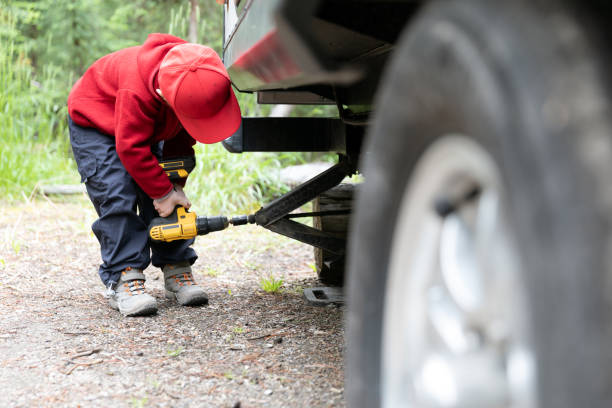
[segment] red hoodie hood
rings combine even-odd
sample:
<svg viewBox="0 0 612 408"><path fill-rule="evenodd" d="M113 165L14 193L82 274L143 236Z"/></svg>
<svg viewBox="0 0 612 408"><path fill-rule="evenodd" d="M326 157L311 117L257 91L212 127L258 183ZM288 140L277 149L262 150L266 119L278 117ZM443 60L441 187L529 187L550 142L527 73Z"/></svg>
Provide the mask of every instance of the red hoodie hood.
<svg viewBox="0 0 612 408"><path fill-rule="evenodd" d="M137 57L137 63L139 72L142 79L147 88L153 94L155 98L159 98L156 92L156 85L155 83L161 62L170 49L177 45L185 43L186 41L178 37L168 34L153 33L149 35L139 50Z"/></svg>

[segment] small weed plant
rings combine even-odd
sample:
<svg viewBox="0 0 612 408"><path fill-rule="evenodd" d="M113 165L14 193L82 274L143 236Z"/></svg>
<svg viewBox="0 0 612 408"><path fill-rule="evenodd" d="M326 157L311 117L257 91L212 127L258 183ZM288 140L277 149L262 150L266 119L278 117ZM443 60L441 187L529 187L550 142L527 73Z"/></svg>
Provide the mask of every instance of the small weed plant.
<svg viewBox="0 0 612 408"><path fill-rule="evenodd" d="M13 250L16 255L18 255L21 249L21 244L20 242L16 240L12 240L11 243Z"/></svg>
<svg viewBox="0 0 612 408"><path fill-rule="evenodd" d="M171 357L176 357L182 354L184 350L182 347L178 347L177 349L171 349L167 351L167 355Z"/></svg>
<svg viewBox="0 0 612 408"><path fill-rule="evenodd" d="M275 293L279 292L283 284L283 278L276 278L271 275L267 278L261 278L259 284L261 289L268 293Z"/></svg>
<svg viewBox="0 0 612 408"><path fill-rule="evenodd" d="M212 277L216 277L221 273L216 269L212 268L208 268L205 273L207 276Z"/></svg>
<svg viewBox="0 0 612 408"><path fill-rule="evenodd" d="M148 401L148 398L144 397L142 398L132 398L131 401L131 406L135 408L143 408L147 405Z"/></svg>

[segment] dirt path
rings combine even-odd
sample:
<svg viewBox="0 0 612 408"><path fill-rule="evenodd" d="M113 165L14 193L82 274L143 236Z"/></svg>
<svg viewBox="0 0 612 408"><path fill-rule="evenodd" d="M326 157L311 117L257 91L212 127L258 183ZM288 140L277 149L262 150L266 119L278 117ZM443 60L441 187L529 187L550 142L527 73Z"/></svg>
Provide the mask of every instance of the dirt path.
<svg viewBox="0 0 612 408"><path fill-rule="evenodd" d="M202 283L211 298L211 305L199 308L181 308L164 299L161 272L154 268L147 269L147 289L158 299L159 313L154 317L125 319L108 307L96 270L99 260L97 242L89 230L95 215L85 202L62 203L38 202L16 207L0 205L0 390L0 406L78 406L261 407L343 407L343 346L342 309L334 306L320 308L307 305L302 298L302 287L315 285L311 248L251 226L197 238L195 247L200 257L194 267L196 280ZM259 279L271 275L285 279L281 294L267 294L259 288Z"/></svg>

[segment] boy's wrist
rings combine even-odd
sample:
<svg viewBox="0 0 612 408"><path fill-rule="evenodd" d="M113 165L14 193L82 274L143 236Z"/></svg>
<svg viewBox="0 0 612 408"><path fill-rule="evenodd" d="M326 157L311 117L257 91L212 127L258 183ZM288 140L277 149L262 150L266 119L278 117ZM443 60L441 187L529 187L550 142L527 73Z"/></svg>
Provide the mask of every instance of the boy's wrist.
<svg viewBox="0 0 612 408"><path fill-rule="evenodd" d="M159 203L164 201L171 196L174 191L175 193L175 186L173 185L169 192L163 196L159 198L155 199L154 200L154 201Z"/></svg>

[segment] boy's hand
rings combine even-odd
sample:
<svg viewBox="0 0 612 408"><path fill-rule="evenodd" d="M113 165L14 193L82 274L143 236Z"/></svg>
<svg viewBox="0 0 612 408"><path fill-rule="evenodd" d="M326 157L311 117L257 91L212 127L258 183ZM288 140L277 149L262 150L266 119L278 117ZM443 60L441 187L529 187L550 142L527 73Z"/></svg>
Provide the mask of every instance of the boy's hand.
<svg viewBox="0 0 612 408"><path fill-rule="evenodd" d="M190 202L183 191L182 187L178 185L175 185L172 191L167 196L162 199L157 199L153 201L154 207L161 217L166 217L171 215L177 205L180 205L188 209L192 206Z"/></svg>

